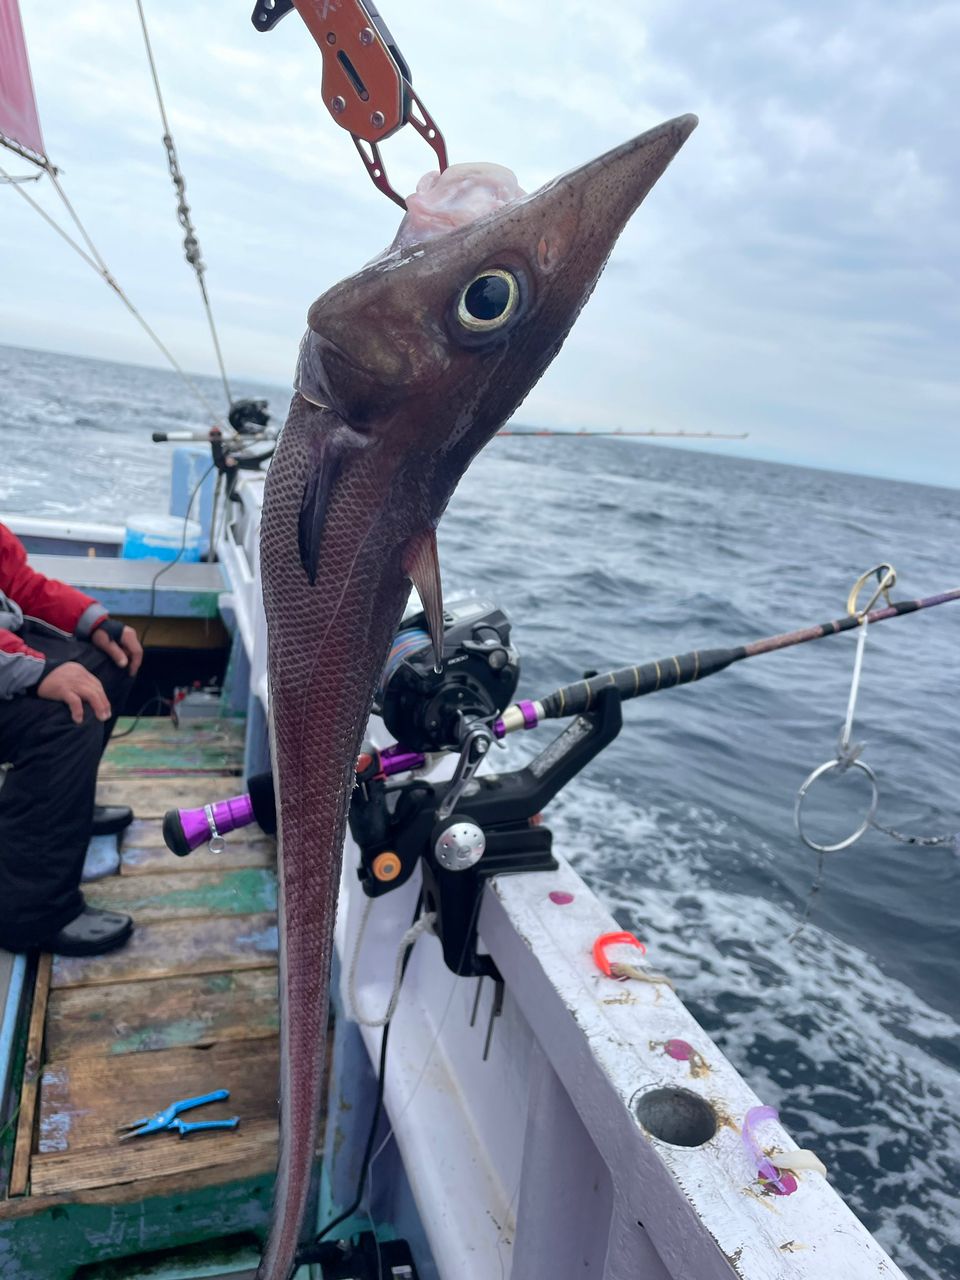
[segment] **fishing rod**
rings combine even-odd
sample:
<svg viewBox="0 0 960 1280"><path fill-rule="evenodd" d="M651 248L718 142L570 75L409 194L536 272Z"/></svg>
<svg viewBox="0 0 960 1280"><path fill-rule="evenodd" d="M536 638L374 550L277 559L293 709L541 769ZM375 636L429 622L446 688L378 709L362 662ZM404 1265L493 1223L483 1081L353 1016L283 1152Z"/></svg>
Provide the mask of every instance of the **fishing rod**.
<svg viewBox="0 0 960 1280"><path fill-rule="evenodd" d="M613 688L620 702L702 680L744 660L861 627L862 636L872 624L960 600L960 588L922 599L893 602L874 610L856 610L856 600L866 580L877 574L881 581L870 606L894 584L895 574L886 564L861 576L850 595L847 616L822 624L780 634L731 648L699 650L601 674L561 688L541 700L511 703L519 676L519 658L510 640L510 625L504 613L476 601L459 612L451 605L445 634L443 671L435 671L430 637L413 623L399 633L387 664L376 708L398 744L359 757L358 780L370 773L384 780L423 770L435 753L459 752L461 758L451 793L462 794L492 743L516 731L533 729L546 720L592 714ZM195 809L170 810L163 825L167 846L181 857L213 839L219 849L224 835L255 822L268 832L276 827L272 780L269 774L249 780L250 794Z"/></svg>
<svg viewBox="0 0 960 1280"><path fill-rule="evenodd" d="M476 925L482 888L491 875L556 870L551 831L539 817L559 792L616 738L622 725L623 701L701 680L742 660L858 628L857 657L846 720L835 757L817 768L800 788L796 820L799 837L818 854L821 877L824 855L853 845L873 824L879 796L877 781L851 737L866 634L876 623L960 599L960 588L922 599L892 602L888 594L897 577L891 566L883 564L863 575L851 590L846 617L725 649L700 650L591 677L559 689L538 702L514 701L520 673L520 658L512 642L510 621L500 609L482 601L447 602L440 669L422 615L415 615L398 635L388 659L373 708L396 743L383 749L366 744L357 760L348 824L359 854L358 872L365 896L372 899L394 891L422 868L425 900L436 915L435 928L448 969L461 976L500 976L477 944ZM163 837L169 849L181 857L206 844L214 855L224 850L227 834L255 823L270 836L278 829L273 777L268 773L247 779L248 793L193 809L169 809L163 821ZM852 768L866 774L873 790L869 812L853 834L830 845L818 844L805 833L800 814L804 799L819 777ZM497 740L561 716L571 722L532 760L514 771L481 771ZM954 837L916 838L878 827L900 842L927 846L953 844ZM439 756L457 758L452 777L425 773ZM865 608L858 608L858 596L874 574L879 579ZM820 880L816 881L798 931L808 919Z"/></svg>
<svg viewBox="0 0 960 1280"><path fill-rule="evenodd" d="M501 737L518 729L532 729L542 721L581 714L590 710L603 689L615 687L623 701L702 680L744 660L795 646L960 600L960 587L921 599L892 602L871 612L850 612L844 617L825 623L760 639L748 644L722 649L695 650L638 666L625 667L568 685L537 702L522 702L508 708L494 727L495 736ZM876 571L872 570L860 583Z"/></svg>

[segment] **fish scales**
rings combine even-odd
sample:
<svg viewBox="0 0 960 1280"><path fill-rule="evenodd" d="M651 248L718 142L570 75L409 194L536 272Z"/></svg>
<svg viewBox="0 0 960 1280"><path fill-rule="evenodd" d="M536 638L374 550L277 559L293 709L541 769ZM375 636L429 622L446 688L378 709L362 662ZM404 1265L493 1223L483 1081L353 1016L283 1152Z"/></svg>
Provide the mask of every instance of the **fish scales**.
<svg viewBox="0 0 960 1280"><path fill-rule="evenodd" d="M442 610L434 530L469 461L516 409L555 355L591 292L621 229L697 124L694 116L668 122L519 201L423 245L422 251L390 253L322 296L311 308L291 408L267 477L261 532L261 571L268 628L271 738L279 818L281 1049L281 1143L272 1225L257 1280L290 1280L307 1204L320 1109L332 941L343 841L356 758L380 675L413 579L420 592L436 645L442 634Z"/></svg>
<svg viewBox="0 0 960 1280"><path fill-rule="evenodd" d="M296 593L303 575L298 552L297 532L301 503L311 467L312 408L295 400L268 477L261 536L265 608L274 616L298 599L296 616L270 632L271 692L275 767L284 784L278 790L278 824L283 855L279 909L284 926L281 989L281 1097L285 1100L277 1202L289 1203L288 1234L276 1242L286 1255L294 1250L307 1195L320 1103L321 1071L312 1066L307 1087L299 1089L293 1071L313 1061L325 1038L330 957L348 800L372 691L409 588L400 571L395 551L371 533L357 549L357 530L363 527L364 478L358 475L328 529L323 571L313 591Z"/></svg>

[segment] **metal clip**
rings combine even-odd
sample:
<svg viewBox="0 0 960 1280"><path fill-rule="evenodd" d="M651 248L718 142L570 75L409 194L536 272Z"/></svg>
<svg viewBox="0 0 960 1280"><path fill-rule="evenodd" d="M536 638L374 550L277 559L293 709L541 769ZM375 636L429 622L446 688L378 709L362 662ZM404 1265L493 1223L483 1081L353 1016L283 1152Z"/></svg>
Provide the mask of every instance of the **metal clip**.
<svg viewBox="0 0 960 1280"><path fill-rule="evenodd" d="M203 809L210 833L208 844L209 851L215 855L223 852L226 846L225 840L218 830L214 810L212 804L206 804Z"/></svg>
<svg viewBox="0 0 960 1280"><path fill-rule="evenodd" d="M293 0L257 0L251 19L255 29L266 32L272 30L277 23L293 9Z"/></svg>
<svg viewBox="0 0 960 1280"><path fill-rule="evenodd" d="M890 565L882 564L862 575L854 585L847 602L848 613L860 620L853 673L844 724L839 737L836 757L814 769L799 788L795 805L795 826L800 839L811 849L821 855L845 850L859 841L872 825L879 805L879 786L873 770L860 759L864 744L853 742L853 724L862 671L863 659L868 629L868 614L882 594L889 602L889 589L896 583L896 572ZM871 796L868 812L859 826L847 837L833 844L823 844L813 840L805 831L803 823L803 807L809 791L818 780L830 773L843 774L854 768L865 775L870 784ZM857 610L857 599L872 575L877 577L879 585L866 608Z"/></svg>
<svg viewBox="0 0 960 1280"><path fill-rule="evenodd" d="M323 60L322 94L324 102L336 123L350 133L372 182L405 211L406 203L389 182L380 151L380 144L409 123L434 151L442 173L448 165L445 141L432 117L413 89L409 68L382 18L372 3L361 0L259 0L253 14L254 27L267 32L293 7L297 10L320 49Z"/></svg>

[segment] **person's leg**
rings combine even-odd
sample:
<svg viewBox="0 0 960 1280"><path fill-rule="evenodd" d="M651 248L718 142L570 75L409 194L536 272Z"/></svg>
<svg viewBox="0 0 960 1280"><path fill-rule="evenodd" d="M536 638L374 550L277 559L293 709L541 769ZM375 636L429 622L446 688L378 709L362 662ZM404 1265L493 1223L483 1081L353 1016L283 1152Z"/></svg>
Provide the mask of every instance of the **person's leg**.
<svg viewBox="0 0 960 1280"><path fill-rule="evenodd" d="M79 883L91 832L98 765L131 683L126 673L96 647L31 627L26 640L49 657L80 662L101 679L114 713L111 721L104 725L86 708L83 723L75 726L65 705L27 695L0 704L0 761L13 763L0 790L0 944L18 950L46 941L85 910Z"/></svg>
<svg viewBox="0 0 960 1280"><path fill-rule="evenodd" d="M83 873L84 881L101 878L104 874L111 874L117 869L119 858L116 841L109 838L119 836L133 820L133 813L129 806L117 804L107 805L94 806L92 833L93 839ZM79 659L85 667L100 679L111 705L112 717L104 726L103 749L107 746L118 717L124 711L132 683L125 670L119 667L103 652L90 645L84 645Z"/></svg>
<svg viewBox="0 0 960 1280"><path fill-rule="evenodd" d="M0 945L16 951L40 944L82 913L85 904L79 886L83 862L90 836L97 771L103 742L103 726L88 708L81 725L75 725L65 704L23 696L0 704L0 758L11 765L0 788Z"/></svg>
<svg viewBox="0 0 960 1280"><path fill-rule="evenodd" d="M78 661L100 680L111 704L112 714L111 719L103 725L103 743L101 754L105 750L116 724L117 719L124 711L133 682L125 669L118 667L110 657L102 651L89 643L78 643L75 647L73 660Z"/></svg>

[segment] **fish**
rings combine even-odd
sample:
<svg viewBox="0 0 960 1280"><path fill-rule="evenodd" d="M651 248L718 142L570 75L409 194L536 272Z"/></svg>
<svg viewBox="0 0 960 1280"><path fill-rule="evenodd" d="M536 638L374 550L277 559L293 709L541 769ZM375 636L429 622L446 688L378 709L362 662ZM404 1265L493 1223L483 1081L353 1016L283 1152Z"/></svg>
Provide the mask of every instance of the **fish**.
<svg viewBox="0 0 960 1280"><path fill-rule="evenodd" d="M260 564L267 626L271 744L278 808L281 1034L279 1159L272 1220L256 1280L290 1280L306 1214L321 1104L332 943L346 819L359 752L377 684L413 583L420 595L437 659L442 641L443 610L436 526L470 461L514 413L556 355L591 293L623 228L697 125L695 115L668 121L521 198L420 244L409 238L324 294L310 307L290 409L267 475L261 522ZM531 496L517 493L518 517Z"/></svg>

